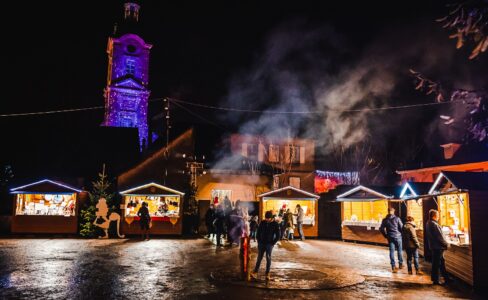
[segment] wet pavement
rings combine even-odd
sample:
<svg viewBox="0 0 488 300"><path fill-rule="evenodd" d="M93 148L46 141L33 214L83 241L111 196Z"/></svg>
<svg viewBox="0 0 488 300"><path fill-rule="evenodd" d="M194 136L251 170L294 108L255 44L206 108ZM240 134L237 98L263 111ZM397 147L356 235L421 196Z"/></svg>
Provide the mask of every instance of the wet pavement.
<svg viewBox="0 0 488 300"><path fill-rule="evenodd" d="M257 288L243 284L233 284L233 270L238 270L238 247L217 248L207 239L155 239L144 241L125 239L115 240L51 239L0 239L0 298L33 299L206 299L332 299L373 298L418 299L473 298L472 294L465 288L432 286L428 275L422 276L410 275L404 270L397 274L392 274L389 269L388 250L383 247L331 241L312 240L292 242L282 242L273 250L273 280L271 288ZM295 289L299 286L316 288L312 290ZM423 263L423 270L428 272L428 265ZM261 272L266 264L263 260ZM220 275L212 278L211 273Z"/></svg>

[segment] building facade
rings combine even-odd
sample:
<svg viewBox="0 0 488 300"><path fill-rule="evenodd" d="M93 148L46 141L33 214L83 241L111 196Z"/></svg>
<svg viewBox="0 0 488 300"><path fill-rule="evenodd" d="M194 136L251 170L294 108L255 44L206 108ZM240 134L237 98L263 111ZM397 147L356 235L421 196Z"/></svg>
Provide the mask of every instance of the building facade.
<svg viewBox="0 0 488 300"><path fill-rule="evenodd" d="M315 151L315 142L310 139L300 139L296 138L280 139L268 137L250 135L234 134L230 138L231 151L233 155L239 155L249 160L262 164L270 166L274 171L272 187L274 189L290 186L310 192L314 192Z"/></svg>
<svg viewBox="0 0 488 300"><path fill-rule="evenodd" d="M139 18L140 5L133 3L124 3L124 17L120 27L116 26L115 27L113 36L109 37L107 47L108 61L107 84L104 90L105 106L105 114L102 126L121 127L133 127L138 129L139 139L141 150L147 147L148 141L148 123L147 119L148 103L150 92L148 88L149 78L149 58L152 45L145 42L139 35L135 34Z"/></svg>

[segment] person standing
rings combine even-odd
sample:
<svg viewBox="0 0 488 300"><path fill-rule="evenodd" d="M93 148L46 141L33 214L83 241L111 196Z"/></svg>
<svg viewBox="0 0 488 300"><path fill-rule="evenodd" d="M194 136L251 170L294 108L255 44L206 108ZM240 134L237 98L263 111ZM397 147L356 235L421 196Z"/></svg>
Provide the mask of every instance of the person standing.
<svg viewBox="0 0 488 300"><path fill-rule="evenodd" d="M149 235L150 223L151 219L148 208L148 204L146 202L142 202L141 206L138 211L136 215L140 218L139 222L141 227L142 233L142 240L144 240L145 235L145 239L149 241Z"/></svg>
<svg viewBox="0 0 488 300"><path fill-rule="evenodd" d="M274 220L273 212L269 211L265 213L265 219L259 225L257 231L258 251L258 255L255 268L250 274L253 279L257 279L257 274L264 254L266 254L266 280L270 280L271 257L273 248L275 244L279 241L281 236L279 224Z"/></svg>
<svg viewBox="0 0 488 300"><path fill-rule="evenodd" d="M215 210L215 218L213 222L214 227L216 232L216 243L218 247L222 246L221 237L224 232L225 215L224 210L221 204L218 204L216 209Z"/></svg>
<svg viewBox="0 0 488 300"><path fill-rule="evenodd" d="M389 213L382 221L382 223L379 229L382 234L388 241L390 256L390 261L393 273L397 273L398 269L396 268L395 257L395 247L398 254L399 269L403 269L402 244L402 230L403 224L399 217L395 216L395 209L392 207L389 208Z"/></svg>
<svg viewBox="0 0 488 300"><path fill-rule="evenodd" d="M213 203L212 205L211 203L205 215L205 222L207 230L207 238L213 238L214 235L215 237L215 229L213 223L213 222L215 218L215 211Z"/></svg>
<svg viewBox="0 0 488 300"><path fill-rule="evenodd" d="M417 235L416 230L416 226L414 222L414 218L411 216L407 216L407 221L403 227L403 242L407 255L407 264L408 272L411 276L413 274L412 269L412 259L414 264L417 275L423 275L422 271L419 270L419 258L418 249L420 248L420 244Z"/></svg>
<svg viewBox="0 0 488 300"><path fill-rule="evenodd" d="M300 204L298 204L297 203L295 212L296 211L295 215L297 218L297 227L300 239L303 241L305 239L303 231L303 227L304 211Z"/></svg>
<svg viewBox="0 0 488 300"><path fill-rule="evenodd" d="M293 240L293 215L290 210L289 208L288 208L285 214L284 220L285 224L285 239L292 240Z"/></svg>
<svg viewBox="0 0 488 300"><path fill-rule="evenodd" d="M426 235L429 247L431 251L432 255L432 266L431 277L433 284L437 285L441 285L439 275L439 271L444 279L446 285L450 280L448 274L445 267L444 252L448 247L448 243L443 235L441 226L438 224L439 216L439 211L432 209L429 212L429 220L426 225Z"/></svg>
<svg viewBox="0 0 488 300"><path fill-rule="evenodd" d="M252 217L250 223L250 238L254 241L256 241L256 237L257 229L259 224L258 223L258 216L256 215Z"/></svg>

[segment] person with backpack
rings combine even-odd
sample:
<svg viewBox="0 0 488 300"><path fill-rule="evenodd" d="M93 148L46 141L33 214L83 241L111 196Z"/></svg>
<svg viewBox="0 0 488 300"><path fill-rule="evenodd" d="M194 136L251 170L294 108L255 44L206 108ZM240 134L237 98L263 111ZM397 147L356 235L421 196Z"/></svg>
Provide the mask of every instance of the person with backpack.
<svg viewBox="0 0 488 300"><path fill-rule="evenodd" d="M279 224L275 220L272 211L267 211L265 214L265 220L261 221L258 227L257 231L258 251L258 255L255 268L251 273L251 278L256 279L261 262L263 258L264 254L266 254L266 280L270 280L271 257L273 248L276 243L280 240L281 236L280 228Z"/></svg>
<svg viewBox="0 0 488 300"><path fill-rule="evenodd" d="M412 259L415 269L417 275L423 275L423 272L419 268L419 258L418 249L420 248L420 244L417 235L416 230L416 226L414 222L414 218L411 216L407 216L406 220L407 220L403 227L403 243L407 256L407 264L408 272L411 276L413 274L412 267Z"/></svg>

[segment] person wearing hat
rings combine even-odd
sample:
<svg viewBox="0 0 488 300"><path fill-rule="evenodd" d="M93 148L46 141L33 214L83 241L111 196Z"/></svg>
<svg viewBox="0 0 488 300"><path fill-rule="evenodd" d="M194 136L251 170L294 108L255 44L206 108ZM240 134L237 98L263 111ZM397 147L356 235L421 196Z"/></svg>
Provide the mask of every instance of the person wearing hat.
<svg viewBox="0 0 488 300"><path fill-rule="evenodd" d="M257 231L258 255L255 268L251 274L252 279L257 279L257 274L264 254L266 254L266 280L270 280L271 256L274 245L279 241L281 236L279 224L274 220L273 214L270 210L265 213L265 219L259 225Z"/></svg>

